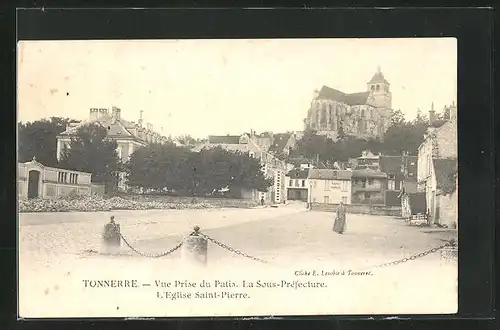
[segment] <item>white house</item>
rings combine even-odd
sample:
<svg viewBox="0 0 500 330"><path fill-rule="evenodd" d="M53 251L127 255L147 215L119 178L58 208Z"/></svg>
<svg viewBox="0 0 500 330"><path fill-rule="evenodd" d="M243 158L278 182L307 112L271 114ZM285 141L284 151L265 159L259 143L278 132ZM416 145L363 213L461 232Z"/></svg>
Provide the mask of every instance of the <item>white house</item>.
<svg viewBox="0 0 500 330"><path fill-rule="evenodd" d="M294 169L286 174L286 178L287 198L289 200L298 200L306 202L308 201L309 191L309 182L308 178L309 170L307 169Z"/></svg>
<svg viewBox="0 0 500 330"><path fill-rule="evenodd" d="M57 137L57 159L60 160L63 150L70 147L71 137L75 135L80 127L84 125L93 123L101 126L107 128L107 137L117 142L117 153L120 161L124 163L128 161L135 150L141 147L154 143L165 143L168 138L154 131L152 123L147 123L143 125L142 113L137 123L125 120L121 115L121 109L112 106L111 113L105 108L91 108L89 111L89 120L70 124L64 132L60 133ZM126 190L125 172L118 173L118 190Z"/></svg>
<svg viewBox="0 0 500 330"><path fill-rule="evenodd" d="M351 183L352 171L345 170L325 169L311 169L309 172L308 179L310 187L309 199L310 203L331 204L337 204L341 201L345 204L351 204Z"/></svg>
<svg viewBox="0 0 500 330"><path fill-rule="evenodd" d="M426 203L430 217L429 222L438 224L441 223L440 216L440 201L447 202L440 197L446 195L441 186L446 185L449 180L456 180L453 176L457 176L457 168L458 164L457 157L458 151L457 142L458 144L457 133L456 108L453 104L449 109L450 114L448 119L444 122L436 123L433 107L429 114L430 120L430 125L418 150L417 182L418 190L426 193Z"/></svg>
<svg viewBox="0 0 500 330"><path fill-rule="evenodd" d="M71 195L89 195L93 193L98 186L91 183L91 173L80 172L44 166L34 158L32 161L24 163L18 163L18 195L19 199L34 198L53 198Z"/></svg>

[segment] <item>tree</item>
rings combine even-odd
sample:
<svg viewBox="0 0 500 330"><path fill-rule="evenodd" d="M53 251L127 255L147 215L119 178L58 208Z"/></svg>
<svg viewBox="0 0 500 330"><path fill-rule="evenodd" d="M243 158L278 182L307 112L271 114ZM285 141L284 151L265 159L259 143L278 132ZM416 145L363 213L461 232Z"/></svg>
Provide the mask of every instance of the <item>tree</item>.
<svg viewBox="0 0 500 330"><path fill-rule="evenodd" d="M392 113L391 120L391 126L404 126L404 125L406 122L404 113L399 109Z"/></svg>
<svg viewBox="0 0 500 330"><path fill-rule="evenodd" d="M182 145L190 147L196 146L195 145L200 141L196 139L189 135L182 135L177 138L177 142L178 140Z"/></svg>
<svg viewBox="0 0 500 330"><path fill-rule="evenodd" d="M34 156L41 163L47 166L58 166L57 155L57 135L65 131L68 124L77 121L73 119L57 117L52 117L49 119L42 119L37 121L18 124L18 157L20 162L26 162L32 160Z"/></svg>
<svg viewBox="0 0 500 330"><path fill-rule="evenodd" d="M126 166L129 180L128 184L132 186L158 190L167 189L186 196L212 196L224 189L228 189L233 192L239 192L242 188L266 190L273 182L265 178L258 160L250 157L246 154L227 151L221 148L203 150L198 153L192 152L187 148L176 146L172 144L156 145L140 148L134 152Z"/></svg>
<svg viewBox="0 0 500 330"><path fill-rule="evenodd" d="M105 128L97 124L90 124L79 127L75 135L71 137L69 148L64 148L60 162L60 166L67 169L92 173L92 182L106 184L108 190L116 185L117 180L116 173L124 169L119 164L118 156L116 151L117 147L116 141L107 139L107 132Z"/></svg>
<svg viewBox="0 0 500 330"><path fill-rule="evenodd" d="M168 142L164 144L154 144L140 148L134 151L125 167L127 173L128 185L138 187L157 190L169 189L170 190L184 190L186 184L181 174L190 156L189 149L182 147L178 147L172 142Z"/></svg>

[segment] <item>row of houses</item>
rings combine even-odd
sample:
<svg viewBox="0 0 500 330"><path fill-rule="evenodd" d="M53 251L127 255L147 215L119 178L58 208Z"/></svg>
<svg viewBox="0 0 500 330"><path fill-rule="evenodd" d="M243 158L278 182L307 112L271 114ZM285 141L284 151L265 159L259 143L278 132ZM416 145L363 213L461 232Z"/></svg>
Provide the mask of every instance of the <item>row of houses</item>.
<svg viewBox="0 0 500 330"><path fill-rule="evenodd" d="M311 203L330 204L337 204L342 201L346 204L358 204L399 206L400 202L398 198L399 193L403 186L415 189L417 185L417 157L405 155L401 156L393 156L375 155L368 151L364 151L361 156L351 161L350 169L297 169L290 171L287 175L287 196L289 200L299 200Z"/></svg>
<svg viewBox="0 0 500 330"><path fill-rule="evenodd" d="M287 200L299 200L313 204L337 204L341 201L345 204L375 205L391 207L400 206L402 217L407 219L416 218L425 219L429 224L454 228L458 228L458 201L457 110L453 104L444 111L447 115L444 119L437 122L433 107L429 114L429 126L418 149L418 156L410 156L406 154L399 156L374 155L369 151L364 151L361 156L333 169L317 169L301 168L290 171L286 176L287 186Z"/></svg>

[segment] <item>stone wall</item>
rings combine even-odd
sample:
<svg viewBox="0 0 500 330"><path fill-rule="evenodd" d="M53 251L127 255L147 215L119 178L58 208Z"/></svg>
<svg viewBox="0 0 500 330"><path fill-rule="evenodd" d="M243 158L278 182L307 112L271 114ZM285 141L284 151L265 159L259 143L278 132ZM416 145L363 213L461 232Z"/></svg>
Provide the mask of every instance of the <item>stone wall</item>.
<svg viewBox="0 0 500 330"><path fill-rule="evenodd" d="M351 204L345 205L345 206L348 213L357 214L364 214L386 216L390 216L401 217L401 206L397 206L391 207L371 205ZM339 204L328 204L312 203L312 210L314 211L335 212Z"/></svg>

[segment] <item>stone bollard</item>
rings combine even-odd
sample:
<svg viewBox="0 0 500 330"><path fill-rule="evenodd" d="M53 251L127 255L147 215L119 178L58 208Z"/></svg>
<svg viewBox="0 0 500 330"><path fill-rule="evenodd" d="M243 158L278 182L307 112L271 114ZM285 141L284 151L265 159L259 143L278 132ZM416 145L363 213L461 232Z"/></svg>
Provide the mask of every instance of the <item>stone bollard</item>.
<svg viewBox="0 0 500 330"><path fill-rule="evenodd" d="M114 253L118 252L121 245L120 226L114 222L114 217L111 217L111 221L104 226L103 237L103 241L106 253Z"/></svg>
<svg viewBox="0 0 500 330"><path fill-rule="evenodd" d="M185 237L183 241L181 252L181 258L184 263L191 265L206 266L207 262L208 243L206 238L199 235L200 228L195 225L193 234Z"/></svg>

